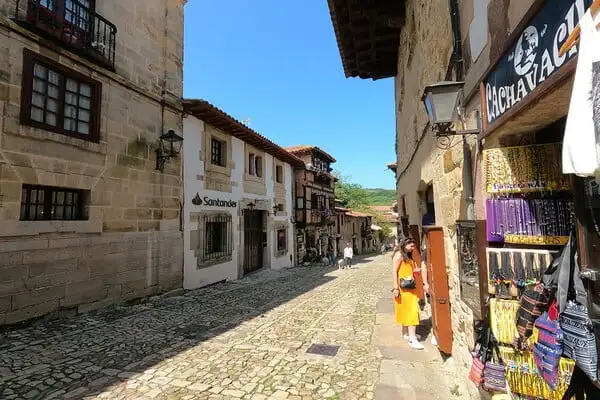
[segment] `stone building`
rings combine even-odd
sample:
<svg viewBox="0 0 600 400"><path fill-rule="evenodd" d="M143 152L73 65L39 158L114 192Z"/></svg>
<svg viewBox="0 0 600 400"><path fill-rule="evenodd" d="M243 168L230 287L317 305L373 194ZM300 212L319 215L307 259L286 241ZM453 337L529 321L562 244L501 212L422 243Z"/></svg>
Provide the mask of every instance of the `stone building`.
<svg viewBox="0 0 600 400"><path fill-rule="evenodd" d="M235 280L249 273L262 268L278 269L293 266L295 257L293 216L295 212L294 201L295 170L304 171L305 163L290 153L204 100L184 100L184 109L186 113L184 120L184 193L186 201L184 207L184 289L192 289L227 280Z"/></svg>
<svg viewBox="0 0 600 400"><path fill-rule="evenodd" d="M131 4L117 0L87 1L0 0L0 110L2 123L0 129L0 324L9 324L61 310L83 311L178 288L182 286L182 238L180 218L182 199L181 164L176 157L166 161L161 171L157 169L159 137L169 131L181 134L182 124L183 0L169 1L148 0Z"/></svg>
<svg viewBox="0 0 600 400"><path fill-rule="evenodd" d="M336 161L330 154L316 146L299 145L285 148L285 150L304 161L305 167L295 171L295 209L296 237L297 249L296 258L300 263L308 255L312 257L326 255L329 246L337 247L336 239L333 234L333 214L335 197L334 192L336 179L332 174L331 164Z"/></svg>
<svg viewBox="0 0 600 400"><path fill-rule="evenodd" d="M482 187L481 156L475 135L466 136L466 146L461 146L461 137L435 138L422 99L425 87L440 81L464 81L461 103L464 108L463 130L484 129L487 122L482 82L520 36L530 20L545 2L532 0L481 0L420 2L413 0L373 3L367 6L345 0L329 0L329 7L343 65L346 76L376 79L393 78L395 85L396 138L397 161L387 166L396 174L398 210L401 222L399 228L402 235L423 239L427 237L421 226L434 224L442 228L446 270L451 303L447 317L452 329L452 345L450 349L461 377L465 377L471 362L470 348L473 343L473 321L481 317L481 306L471 307L461 298L457 244L457 227L461 220L474 219L478 236L485 231L485 204ZM525 119L519 128L513 127L512 131L537 129L540 125ZM517 144L519 138L485 139ZM473 161L470 177L463 161L470 157ZM474 185L473 193L466 193L464 183L470 180ZM483 286L487 280L486 271L480 266L480 281ZM572 29L573 21L564 20L564 28ZM562 36L556 40L565 40L567 30L561 28ZM474 210L467 209L474 197ZM579 6L583 7L583 1L572 1Z"/></svg>

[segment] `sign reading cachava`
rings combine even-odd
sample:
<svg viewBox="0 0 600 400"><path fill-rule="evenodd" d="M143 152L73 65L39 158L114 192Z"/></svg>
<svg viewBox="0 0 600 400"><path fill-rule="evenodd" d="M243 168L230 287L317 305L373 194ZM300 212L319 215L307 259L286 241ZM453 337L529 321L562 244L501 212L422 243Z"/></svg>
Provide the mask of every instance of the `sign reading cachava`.
<svg viewBox="0 0 600 400"><path fill-rule="evenodd" d="M577 25L579 21L591 4L593 0L548 0L545 5L521 34L515 45L500 59L495 68L484 81L486 94L487 120L488 124L492 123L531 93L535 88L547 79L577 54L577 45L563 56L559 56L559 49Z"/></svg>

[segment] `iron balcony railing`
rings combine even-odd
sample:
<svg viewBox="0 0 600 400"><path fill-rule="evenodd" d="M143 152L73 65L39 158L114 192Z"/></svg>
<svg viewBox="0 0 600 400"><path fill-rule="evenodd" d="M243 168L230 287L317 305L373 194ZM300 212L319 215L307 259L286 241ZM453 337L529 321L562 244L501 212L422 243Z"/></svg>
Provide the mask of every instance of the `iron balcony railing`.
<svg viewBox="0 0 600 400"><path fill-rule="evenodd" d="M66 45L73 51L109 68L114 70L117 27L89 7L90 0L16 0L15 18L16 22L43 35L57 40Z"/></svg>

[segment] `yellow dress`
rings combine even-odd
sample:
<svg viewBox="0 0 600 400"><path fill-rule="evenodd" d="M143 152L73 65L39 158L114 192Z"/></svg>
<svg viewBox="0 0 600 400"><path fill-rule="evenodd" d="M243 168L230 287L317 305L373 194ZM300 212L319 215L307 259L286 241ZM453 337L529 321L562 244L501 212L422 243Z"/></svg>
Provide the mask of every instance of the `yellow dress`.
<svg viewBox="0 0 600 400"><path fill-rule="evenodd" d="M399 298L395 298L395 320L398 325L407 326L417 326L420 324L419 309L419 298L417 289L401 289ZM402 277L404 280L413 276L414 261L402 261L398 273L398 279Z"/></svg>

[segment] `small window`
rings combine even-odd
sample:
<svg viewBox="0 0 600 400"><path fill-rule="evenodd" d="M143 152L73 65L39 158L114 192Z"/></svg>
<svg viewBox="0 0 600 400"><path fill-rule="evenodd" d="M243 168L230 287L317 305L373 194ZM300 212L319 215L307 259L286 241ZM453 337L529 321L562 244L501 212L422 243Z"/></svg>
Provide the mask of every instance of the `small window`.
<svg viewBox="0 0 600 400"><path fill-rule="evenodd" d="M99 121L101 89L100 83L34 53L26 50L24 54L23 78L21 98L21 124L28 125L85 140L99 142Z"/></svg>
<svg viewBox="0 0 600 400"><path fill-rule="evenodd" d="M287 229L283 228L284 229L278 229L277 232L277 252L283 252L287 250Z"/></svg>
<svg viewBox="0 0 600 400"><path fill-rule="evenodd" d="M82 190L42 186L23 185L22 189L20 219L24 221L57 220L86 220L85 208L86 192Z"/></svg>
<svg viewBox="0 0 600 400"><path fill-rule="evenodd" d="M252 153L250 153L248 157L248 174L251 175L255 175L256 165L255 155Z"/></svg>
<svg viewBox="0 0 600 400"><path fill-rule="evenodd" d="M277 211L280 212L284 212L284 204L282 203L278 203L277 206Z"/></svg>
<svg viewBox="0 0 600 400"><path fill-rule="evenodd" d="M283 166L277 165L276 167L275 174L276 182L279 183L283 183Z"/></svg>
<svg viewBox="0 0 600 400"><path fill-rule="evenodd" d="M304 208L304 198L302 197L297 197L296 200L296 208L300 209Z"/></svg>
<svg viewBox="0 0 600 400"><path fill-rule="evenodd" d="M258 156L256 157L255 158L255 173L257 177L262 177L263 173L263 158Z"/></svg>
<svg viewBox="0 0 600 400"><path fill-rule="evenodd" d="M200 261L204 261L215 260L231 256L232 252L232 240L231 242L232 232L231 215L227 214L223 214L221 215L212 215L204 217L204 247L203 256Z"/></svg>
<svg viewBox="0 0 600 400"><path fill-rule="evenodd" d="M211 164L218 166L225 167L226 165L225 159L226 155L225 149L226 143L215 138L211 138Z"/></svg>

